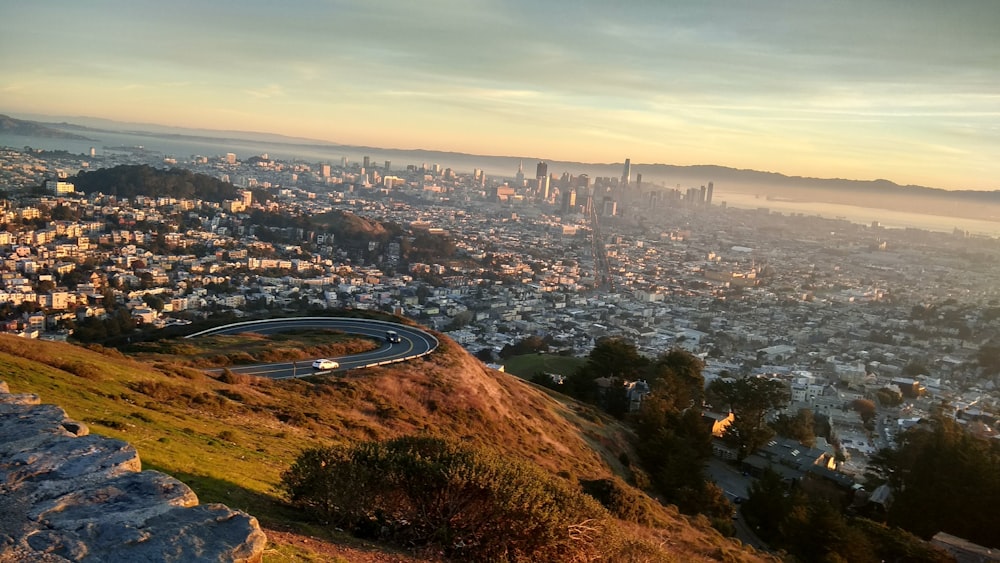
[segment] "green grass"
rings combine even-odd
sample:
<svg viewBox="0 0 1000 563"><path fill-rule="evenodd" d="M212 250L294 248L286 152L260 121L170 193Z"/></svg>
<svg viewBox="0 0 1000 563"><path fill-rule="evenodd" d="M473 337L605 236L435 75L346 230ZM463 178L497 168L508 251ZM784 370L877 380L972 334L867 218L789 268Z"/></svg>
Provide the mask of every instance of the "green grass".
<svg viewBox="0 0 1000 563"><path fill-rule="evenodd" d="M573 374L587 362L585 358L544 354L528 354L509 358L504 363L505 371L521 378L531 380L537 372L553 373L568 376Z"/></svg>

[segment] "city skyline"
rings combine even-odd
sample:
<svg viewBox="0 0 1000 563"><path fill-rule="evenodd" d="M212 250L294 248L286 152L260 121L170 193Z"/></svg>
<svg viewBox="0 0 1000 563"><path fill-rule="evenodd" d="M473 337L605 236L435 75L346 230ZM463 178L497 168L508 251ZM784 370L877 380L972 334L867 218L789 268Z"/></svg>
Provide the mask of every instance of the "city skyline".
<svg viewBox="0 0 1000 563"><path fill-rule="evenodd" d="M625 7L591 3L452 2L410 3L298 2L280 10L263 2L145 4L48 2L11 4L0 27L0 112L84 116L185 127L266 132L357 145L438 150L588 162L616 162L626 153L634 163L713 164L806 176L875 179L953 189L999 189L1000 165L992 155L1000 144L1000 39L1000 4L974 0L946 6L930 2L849 2L805 5L771 0L752 3L638 3Z"/></svg>

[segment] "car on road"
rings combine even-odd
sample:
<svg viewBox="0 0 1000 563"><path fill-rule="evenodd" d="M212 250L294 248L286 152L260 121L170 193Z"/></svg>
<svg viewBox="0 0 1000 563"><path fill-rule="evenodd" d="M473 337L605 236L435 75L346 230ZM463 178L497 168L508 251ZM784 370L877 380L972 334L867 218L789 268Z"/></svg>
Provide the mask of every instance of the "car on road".
<svg viewBox="0 0 1000 563"><path fill-rule="evenodd" d="M392 330L386 332L386 341L390 343L398 343L402 341L399 335L396 331L390 331Z"/></svg>
<svg viewBox="0 0 1000 563"><path fill-rule="evenodd" d="M312 367L315 369L327 370L331 369L335 369L339 367L339 363L333 360L327 359L317 359L312 363Z"/></svg>

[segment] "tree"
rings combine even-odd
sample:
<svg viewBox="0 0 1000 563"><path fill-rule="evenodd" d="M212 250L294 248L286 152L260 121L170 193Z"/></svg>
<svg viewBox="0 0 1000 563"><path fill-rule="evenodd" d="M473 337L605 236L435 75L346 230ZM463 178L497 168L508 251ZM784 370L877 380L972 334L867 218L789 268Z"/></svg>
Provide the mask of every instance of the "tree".
<svg viewBox="0 0 1000 563"><path fill-rule="evenodd" d="M466 326L474 319L474 312L467 310L458 313L454 316L445 328L446 331L457 330Z"/></svg>
<svg viewBox="0 0 1000 563"><path fill-rule="evenodd" d="M644 367L648 364L648 360L639 354L638 350L632 342L621 338L601 338L595 345L588 356L587 361L577 372L567 379L565 385L566 393L578 399L595 404L601 399L599 387L595 381L599 378L606 377L619 383L638 379ZM623 389L618 388L614 390L624 393Z"/></svg>
<svg viewBox="0 0 1000 563"><path fill-rule="evenodd" d="M984 371L989 374L995 374L1000 373L1000 343L994 342L983 343L978 352L977 359L979 364Z"/></svg>
<svg viewBox="0 0 1000 563"><path fill-rule="evenodd" d="M713 397L717 407L726 406L734 415L734 421L726 431L725 438L739 447L739 455L742 459L767 442L773 434L773 430L766 424L765 417L772 410L788 403L790 392L782 381L758 377L748 377L731 381L716 379L709 386L709 395Z"/></svg>
<svg viewBox="0 0 1000 563"><path fill-rule="evenodd" d="M143 300L150 308L160 312L163 310L165 304L162 298L156 295L152 294L143 294Z"/></svg>
<svg viewBox="0 0 1000 563"><path fill-rule="evenodd" d="M525 338L513 344L509 344L504 346L499 355L504 359L516 356L547 351L549 346L548 339L535 335Z"/></svg>
<svg viewBox="0 0 1000 563"><path fill-rule="evenodd" d="M894 492L894 499L888 513L888 521L926 539L940 530L991 547L1000 547L1000 537L996 533L995 508L1000 499L1000 444L973 436L950 417L938 416L906 431L899 436L896 449L883 449L872 458L870 467L888 481Z"/></svg>
<svg viewBox="0 0 1000 563"><path fill-rule="evenodd" d="M879 404L889 407L899 406L902 402L902 396L899 391L888 388L882 388L875 393Z"/></svg>
<svg viewBox="0 0 1000 563"><path fill-rule="evenodd" d="M700 406L704 398L704 379L702 373L704 363L697 357L684 350L674 349L658 358L650 367L647 379L654 391L659 393L669 400L673 402L673 409L682 410L692 406Z"/></svg>
<svg viewBox="0 0 1000 563"><path fill-rule="evenodd" d="M750 485L748 497L742 507L742 512L749 524L753 525L759 536L763 539L770 542L780 537L780 526L790 513L792 506L792 500L789 494L789 487L775 471L768 469Z"/></svg>
<svg viewBox="0 0 1000 563"><path fill-rule="evenodd" d="M866 399L855 399L851 404L852 409L859 413L863 421L866 425L872 422L876 415L876 406L873 401Z"/></svg>
<svg viewBox="0 0 1000 563"><path fill-rule="evenodd" d="M475 357L481 361L485 363L491 363L495 361L493 349L489 347L486 347L479 350L475 353Z"/></svg>
<svg viewBox="0 0 1000 563"><path fill-rule="evenodd" d="M781 414L773 421L772 426L776 433L782 436L794 439L805 445L811 447L815 446L816 439L814 414L810 409L804 408L798 411L796 415L792 416Z"/></svg>

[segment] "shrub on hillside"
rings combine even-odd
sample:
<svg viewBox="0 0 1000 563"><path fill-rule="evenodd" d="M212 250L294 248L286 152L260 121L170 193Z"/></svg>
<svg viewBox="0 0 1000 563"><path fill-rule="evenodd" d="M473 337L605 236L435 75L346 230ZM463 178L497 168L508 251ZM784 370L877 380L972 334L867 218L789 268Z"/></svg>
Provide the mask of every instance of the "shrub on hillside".
<svg viewBox="0 0 1000 563"><path fill-rule="evenodd" d="M234 372L228 368L225 368L217 380L226 384L234 385L241 384L246 384L252 381L252 376Z"/></svg>
<svg viewBox="0 0 1000 563"><path fill-rule="evenodd" d="M599 479L595 480L581 480L580 484L584 492L598 500L611 514L620 519L645 525L652 525L654 521L654 514L649 504L651 500L645 495L637 490L627 486L617 480L609 479Z"/></svg>
<svg viewBox="0 0 1000 563"><path fill-rule="evenodd" d="M283 475L281 487L292 504L325 521L350 529L361 536L378 538L402 545L433 547L461 560L548 561L569 561L591 558L601 552L599 544L608 530L609 515L594 500L538 468L492 451L471 448L448 440L425 437L406 437L390 440L306 450Z"/></svg>

